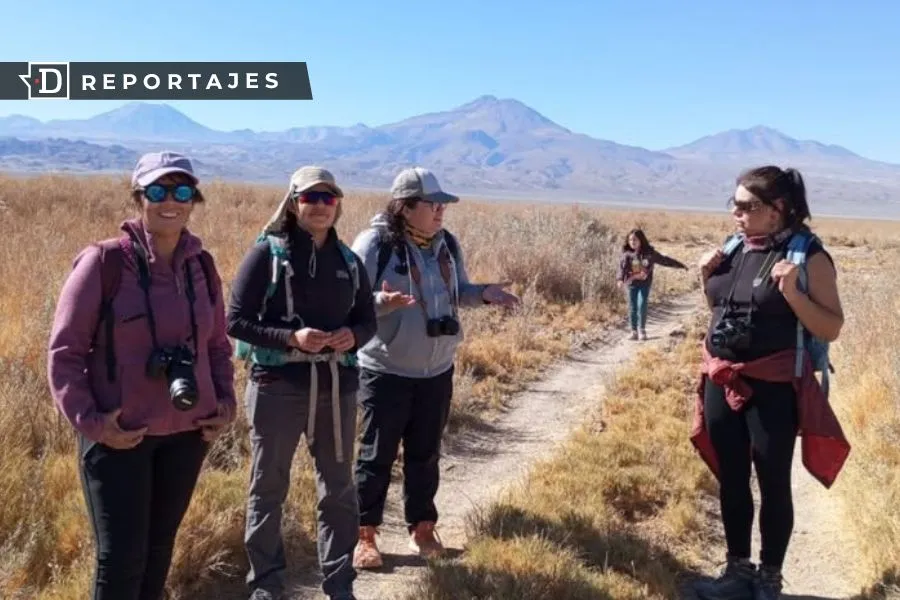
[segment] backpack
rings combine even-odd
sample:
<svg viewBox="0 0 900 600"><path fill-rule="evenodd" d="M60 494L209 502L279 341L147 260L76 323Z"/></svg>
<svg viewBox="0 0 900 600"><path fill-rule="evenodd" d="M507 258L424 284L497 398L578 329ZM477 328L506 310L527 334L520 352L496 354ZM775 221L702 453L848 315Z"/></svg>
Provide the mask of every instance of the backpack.
<svg viewBox="0 0 900 600"><path fill-rule="evenodd" d="M258 316L261 321L264 316L268 301L274 294L282 277L287 273L288 280L293 274L290 262L290 256L284 235L262 234L256 240L256 244L267 240L272 259L271 266L271 275ZM235 356L241 360L267 366L281 366L287 363L287 351L281 349L258 347L238 339L235 343ZM338 245L351 277L353 288L351 310L355 303L360 284L360 274L355 253L339 239ZM293 297L289 280L286 282L287 308L288 314L284 316L289 320L296 316L293 312ZM340 363L346 366L356 366L356 357L354 353L343 353Z"/></svg>
<svg viewBox="0 0 900 600"><path fill-rule="evenodd" d="M377 289L377 285L388 263L393 252L398 251L398 246L394 244L388 239L387 232L384 228L378 228L379 238L379 245L377 259L376 273L374 281L373 289ZM458 253L458 246L456 238L445 229L444 238L448 249L455 261L459 262Z"/></svg>
<svg viewBox="0 0 900 600"><path fill-rule="evenodd" d="M799 379L802 375L804 351L809 355L814 371L822 375L821 386L827 399L829 395L829 372L834 374L835 370L829 359L830 343L811 334L797 318L797 324L795 376ZM801 292L808 293L807 253L810 246L814 241L822 242L816 235L807 230L801 230L792 235L787 244L786 259L799 266L798 285ZM743 243L743 239L738 233L727 239L722 249L723 254L727 257L731 256Z"/></svg>
<svg viewBox="0 0 900 600"><path fill-rule="evenodd" d="M127 236L105 240L91 245L98 248L101 267L101 302L98 321L93 335L92 344L93 347L101 326L105 329L107 378L110 383L115 382L117 366L115 354L114 339L115 317L113 307L113 301L118 292L125 263L126 244L130 244L131 254L138 262L142 253L134 252L134 240ZM198 259L207 285L207 289L211 306L215 306L217 296L213 276L215 269L213 258L206 250L202 250ZM148 276L149 272L145 265L138 264L139 276L143 278ZM149 285L149 279L144 283Z"/></svg>

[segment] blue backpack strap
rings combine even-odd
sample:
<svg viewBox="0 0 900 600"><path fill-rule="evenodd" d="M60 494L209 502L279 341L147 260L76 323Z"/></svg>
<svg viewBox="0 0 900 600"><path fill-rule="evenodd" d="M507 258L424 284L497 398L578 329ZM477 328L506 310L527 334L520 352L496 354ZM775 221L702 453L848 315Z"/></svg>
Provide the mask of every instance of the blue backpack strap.
<svg viewBox="0 0 900 600"><path fill-rule="evenodd" d="M722 250L723 254L727 257L731 256L743 243L743 238L738 234L733 234L727 238L723 245Z"/></svg>
<svg viewBox="0 0 900 600"><path fill-rule="evenodd" d="M787 246L786 259L791 262L799 266L798 281L798 286L800 290L805 292L808 285L806 273L806 257L809 245L811 242L811 237L798 233L791 237ZM796 332L796 344L795 377L800 378L802 374L805 343L805 329L798 317Z"/></svg>
<svg viewBox="0 0 900 600"><path fill-rule="evenodd" d="M829 377L830 363L828 359L828 344L822 340L812 337L798 319L797 323L795 377L802 377L804 350L809 345L810 357L813 362L813 369L822 373L821 387L827 398L829 391ZM798 289L804 293L808 293L809 287L807 264L808 250L813 243L819 241L818 237L808 230L803 230L794 234L788 242L786 254L786 260L798 266Z"/></svg>

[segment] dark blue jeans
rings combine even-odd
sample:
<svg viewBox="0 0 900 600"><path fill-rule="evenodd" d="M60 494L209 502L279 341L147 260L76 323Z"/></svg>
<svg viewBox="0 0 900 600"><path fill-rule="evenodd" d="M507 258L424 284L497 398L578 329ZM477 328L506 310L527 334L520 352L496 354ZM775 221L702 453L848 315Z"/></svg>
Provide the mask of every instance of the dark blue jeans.
<svg viewBox="0 0 900 600"><path fill-rule="evenodd" d="M646 326L648 307L648 298L650 290L650 286L646 285L630 285L628 289L629 317L632 330L644 330Z"/></svg>

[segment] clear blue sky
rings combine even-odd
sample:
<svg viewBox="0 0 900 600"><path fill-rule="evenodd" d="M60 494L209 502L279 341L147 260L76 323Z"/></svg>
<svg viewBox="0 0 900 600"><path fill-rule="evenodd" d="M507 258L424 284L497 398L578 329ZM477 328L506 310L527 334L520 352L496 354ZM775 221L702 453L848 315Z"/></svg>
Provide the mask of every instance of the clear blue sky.
<svg viewBox="0 0 900 600"><path fill-rule="evenodd" d="M746 2L646 0L620 1L587 0L450 2L356 0L309 2L301 0L196 0L180 3L134 3L121 0L32 0L28 2L3 2L0 59L12 61L93 60L307 60L314 101L269 102L182 102L174 105L200 123L219 129L278 129L307 125L383 124L422 112L447 109L484 94L517 98L565 127L597 137L658 149L729 128L767 124L795 137L839 144L872 158L900 162L900 37L900 2L791 0ZM118 105L111 102L6 102L0 102L0 116L19 112L42 119L88 117Z"/></svg>

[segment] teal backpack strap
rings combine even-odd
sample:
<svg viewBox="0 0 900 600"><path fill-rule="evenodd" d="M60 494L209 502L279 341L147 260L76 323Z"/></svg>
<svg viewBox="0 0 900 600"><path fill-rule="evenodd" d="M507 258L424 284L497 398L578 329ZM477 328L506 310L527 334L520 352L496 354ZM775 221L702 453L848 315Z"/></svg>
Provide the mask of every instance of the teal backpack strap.
<svg viewBox="0 0 900 600"><path fill-rule="evenodd" d="M351 310L355 305L356 299L360 285L360 272L358 263L355 252L343 242L339 240L338 244L350 275L353 287L353 291L351 305ZM349 352L342 353L339 363L346 367L354 367L358 364L358 359L355 353Z"/></svg>
<svg viewBox="0 0 900 600"><path fill-rule="evenodd" d="M352 249L339 239L338 244L347 267L350 274L353 285L353 298L351 306L355 305L356 296L360 286L360 276L358 263L355 254Z"/></svg>
<svg viewBox="0 0 900 600"><path fill-rule="evenodd" d="M286 294L287 314L281 318L289 322L293 317L293 300L292 291L289 279L292 274L285 238L270 234L262 234L256 239L256 243L268 241L271 258L271 276L257 316L260 320L264 317L269 299L274 295L282 276L286 276L288 280L286 284ZM266 365L280 365L285 363L284 351L274 349L257 347L240 340L236 340L235 347L235 355L246 362L253 362Z"/></svg>
<svg viewBox="0 0 900 600"><path fill-rule="evenodd" d="M259 313L261 319L265 313L268 299L272 297L276 290L284 269L284 262L287 258L287 252L283 240L273 235L260 236L259 241L268 241L271 259L270 278L262 304Z"/></svg>
<svg viewBox="0 0 900 600"><path fill-rule="evenodd" d="M295 322L297 318L294 309L294 302L291 281L294 273L291 265L286 238L270 234L265 237L269 244L270 254L272 258L271 277L263 304L261 315L264 314L267 299L273 296L282 277L285 279L285 298L286 314L281 317L284 322Z"/></svg>

